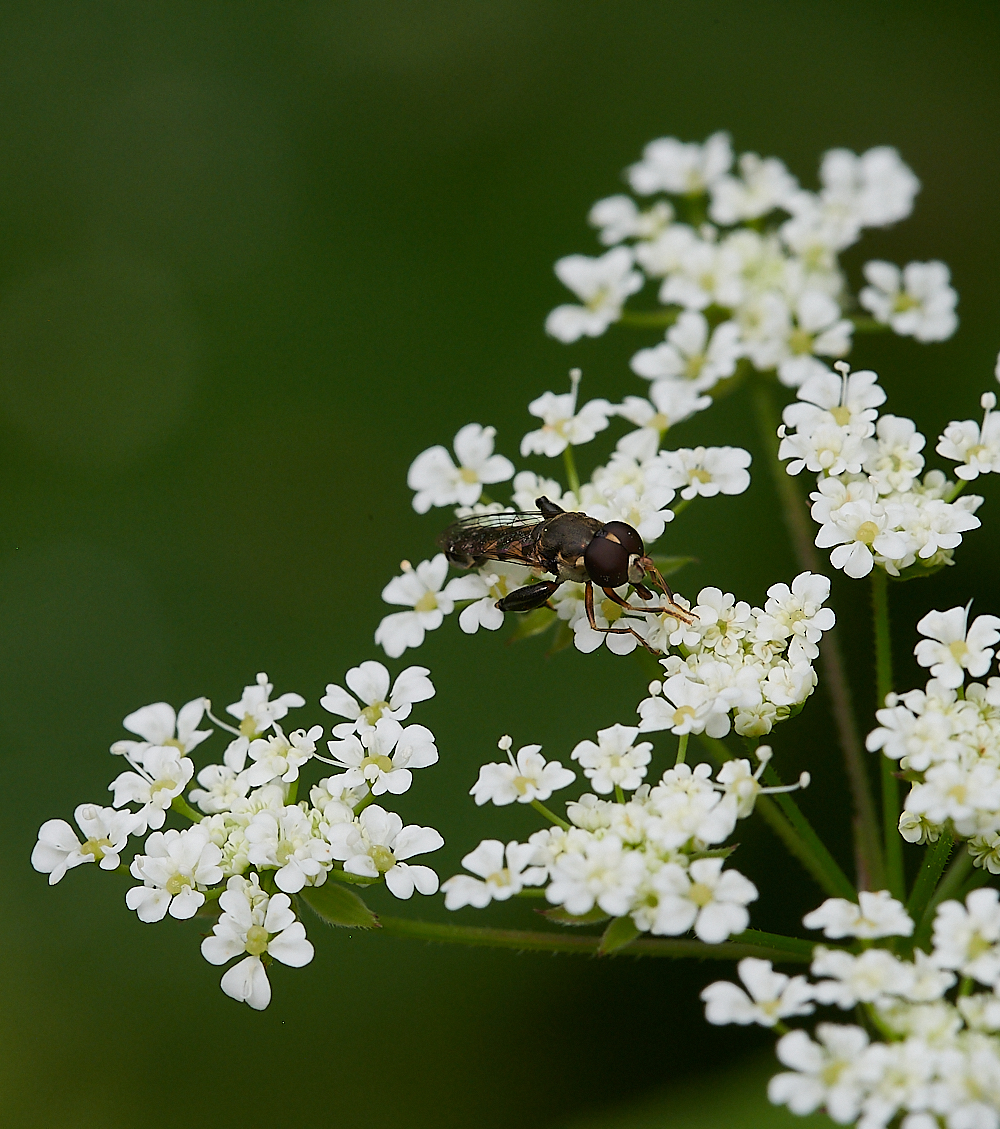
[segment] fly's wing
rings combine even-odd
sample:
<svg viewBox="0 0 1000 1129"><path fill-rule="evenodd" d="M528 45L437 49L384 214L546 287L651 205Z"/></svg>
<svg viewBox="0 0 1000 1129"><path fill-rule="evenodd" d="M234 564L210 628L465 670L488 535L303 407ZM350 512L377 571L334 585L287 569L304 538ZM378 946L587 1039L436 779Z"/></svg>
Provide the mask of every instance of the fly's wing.
<svg viewBox="0 0 1000 1129"><path fill-rule="evenodd" d="M535 530L546 519L540 511L507 511L498 513L476 514L458 520L448 527L437 539L438 546L443 549L449 560L464 567L470 567L485 560L509 561L532 566L537 564L535 553Z"/></svg>

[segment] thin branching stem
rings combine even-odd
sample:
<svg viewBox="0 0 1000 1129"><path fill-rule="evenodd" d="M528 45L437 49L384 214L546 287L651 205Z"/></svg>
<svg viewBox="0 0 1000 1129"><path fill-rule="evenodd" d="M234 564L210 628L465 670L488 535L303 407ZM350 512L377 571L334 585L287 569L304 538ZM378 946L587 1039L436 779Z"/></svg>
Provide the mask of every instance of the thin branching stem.
<svg viewBox="0 0 1000 1129"><path fill-rule="evenodd" d="M936 842L927 846L923 862L906 905L907 912L915 922L921 922L953 849L954 839L950 831L944 831Z"/></svg>
<svg viewBox="0 0 1000 1129"><path fill-rule="evenodd" d="M884 883L884 865L879 833L879 823L872 787L854 714L852 699L836 627L824 635L821 656L822 682L828 694L850 788L854 813L853 826L858 888L881 888ZM761 438L767 450L769 466L799 567L810 572L823 572L814 544L805 501L795 480L786 473L777 457L779 445L777 434L780 418L771 382L758 374L751 383L751 396Z"/></svg>
<svg viewBox="0 0 1000 1129"><path fill-rule="evenodd" d="M967 848L955 855L926 906L915 931L913 941L915 947L927 950L929 947L935 913L938 905L942 902L956 896L964 885L973 867L973 859Z"/></svg>
<svg viewBox="0 0 1000 1129"><path fill-rule="evenodd" d="M902 842L898 829L899 813L899 787L894 772L894 763L887 757L880 754L881 774L883 831L885 858L885 874L887 887L896 899L905 900L905 883L903 867ZM888 577L883 569L876 567L872 570L872 603L875 643L876 695L878 708L884 706L886 696L891 692L893 680L888 595Z"/></svg>
<svg viewBox="0 0 1000 1129"><path fill-rule="evenodd" d="M602 937L593 935L579 936L560 933L471 926L386 917L379 917L379 924L383 933L392 936L441 943L493 948L505 948L525 952L563 953L590 956L597 956ZM729 942L710 944L690 939L640 938L608 955L617 955L728 960L739 960L751 955L778 962L809 963L813 943L800 939L749 930Z"/></svg>

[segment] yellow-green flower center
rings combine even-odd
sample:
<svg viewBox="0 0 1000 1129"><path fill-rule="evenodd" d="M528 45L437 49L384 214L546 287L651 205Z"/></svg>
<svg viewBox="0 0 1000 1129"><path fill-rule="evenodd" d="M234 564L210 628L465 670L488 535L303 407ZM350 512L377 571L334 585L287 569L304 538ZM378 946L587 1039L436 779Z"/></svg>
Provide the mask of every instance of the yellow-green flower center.
<svg viewBox="0 0 1000 1129"><path fill-rule="evenodd" d="M463 466L459 471L461 479L466 483L473 484L479 481L477 471L471 468Z"/></svg>
<svg viewBox="0 0 1000 1129"><path fill-rule="evenodd" d="M802 328L796 328L791 333L789 337L789 348L792 353L798 355L803 355L808 354L812 351L813 341L812 335Z"/></svg>
<svg viewBox="0 0 1000 1129"><path fill-rule="evenodd" d="M859 526L856 535L856 540L868 545L871 545L874 540L879 534L879 527L874 521L866 521Z"/></svg>
<svg viewBox="0 0 1000 1129"><path fill-rule="evenodd" d="M429 612L438 608L437 594L428 590L423 596L421 596L414 606L414 610L419 613Z"/></svg>
<svg viewBox="0 0 1000 1129"><path fill-rule="evenodd" d="M96 839L91 837L84 842L80 849L82 854L88 854L92 855L95 861L99 862L104 858L105 852L112 847L111 841L107 838Z"/></svg>
<svg viewBox="0 0 1000 1129"><path fill-rule="evenodd" d="M690 900L700 907L706 906L713 899L713 890L708 886L699 882L694 882L687 895Z"/></svg>
<svg viewBox="0 0 1000 1129"><path fill-rule="evenodd" d="M840 405L829 410L839 426L845 426L850 422L851 416L851 410L845 405Z"/></svg>
<svg viewBox="0 0 1000 1129"><path fill-rule="evenodd" d="M374 726L378 720L382 717L383 711L388 708L388 702L384 701L377 701L362 709L360 715L369 725Z"/></svg>
<svg viewBox="0 0 1000 1129"><path fill-rule="evenodd" d="M396 864L396 860L392 851L384 845L379 844L372 847L370 851L370 855L378 871L383 874L393 868Z"/></svg>
<svg viewBox="0 0 1000 1129"><path fill-rule="evenodd" d="M265 928L259 925L253 925L248 930L246 936L246 952L253 956L259 956L266 952L268 944L269 934Z"/></svg>
<svg viewBox="0 0 1000 1129"><path fill-rule="evenodd" d="M165 885L166 891L173 896L177 896L183 891L193 886L193 880L185 875L175 874L168 879Z"/></svg>
<svg viewBox="0 0 1000 1129"><path fill-rule="evenodd" d="M374 766L382 772L387 773L393 771L393 764L391 760L387 755L381 754L370 754L361 762L361 767L363 771L370 766Z"/></svg>

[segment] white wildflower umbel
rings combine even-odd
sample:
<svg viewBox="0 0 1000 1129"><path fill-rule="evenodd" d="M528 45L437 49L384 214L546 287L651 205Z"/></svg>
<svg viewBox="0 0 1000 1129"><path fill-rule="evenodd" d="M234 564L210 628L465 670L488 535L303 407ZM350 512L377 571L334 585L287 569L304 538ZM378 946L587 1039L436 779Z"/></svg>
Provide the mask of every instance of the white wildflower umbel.
<svg viewBox="0 0 1000 1129"><path fill-rule="evenodd" d="M652 932L660 934L675 935L684 933L693 927L696 937L707 943L716 944L747 928L750 917L745 905L757 899L758 892L754 884L733 868L723 871L723 860L719 858L696 859L686 870L674 862L666 864L652 877L652 884L658 895L658 904Z"/></svg>
<svg viewBox="0 0 1000 1129"><path fill-rule="evenodd" d="M223 912L211 935L202 941L201 952L211 964L220 965L246 953L243 959L222 976L221 987L227 995L258 1010L266 1008L271 1000L271 990L262 957L267 956L291 967L301 967L313 960L314 948L306 938L304 925L295 919L288 895L281 893L269 897L260 887L255 873L248 879L238 876L231 877L218 901Z"/></svg>
<svg viewBox="0 0 1000 1129"><path fill-rule="evenodd" d="M741 352L738 326L732 321L724 322L711 331L707 320L702 313L695 311L684 311L666 332L665 341L654 347L641 350L632 357L629 365L636 374L652 381L667 379L681 383L697 391L707 391L723 379L733 374Z"/></svg>
<svg viewBox="0 0 1000 1129"><path fill-rule="evenodd" d="M328 683L324 697L320 699L321 707L331 713L350 720L333 727L332 734L336 739L342 739L355 730L361 732L375 725L380 718L384 717L403 722L410 714L414 704L430 699L436 693L427 668L419 666L406 667L396 678L391 689L389 672L380 662L366 661L347 671L345 681L355 697L336 684Z"/></svg>
<svg viewBox="0 0 1000 1129"><path fill-rule="evenodd" d="M658 459L665 468L664 483L678 490L682 499L688 500L697 496L712 497L719 494L736 495L743 493L750 485L750 476L747 470L751 462L751 454L742 448L728 447L698 447L693 449L682 449L661 452Z"/></svg>
<svg viewBox="0 0 1000 1129"><path fill-rule="evenodd" d="M123 755L131 761L141 761L146 749L152 746L173 747L185 756L211 735L212 730L199 730L198 726L205 714L206 702L204 698L197 698L185 704L177 713L167 702L153 703L129 714L123 721L123 727L142 738L141 743L125 739L117 741L111 746L111 753L118 755Z"/></svg>
<svg viewBox="0 0 1000 1129"><path fill-rule="evenodd" d="M646 774L646 768L651 758L652 742L634 743L639 731L638 727L628 727L617 724L597 732L597 744L589 740L580 741L572 751L571 757L580 763L585 775L597 793L606 794L617 788L632 791L639 787Z"/></svg>
<svg viewBox="0 0 1000 1129"><path fill-rule="evenodd" d="M506 457L493 453L496 428L470 423L460 429L454 438L454 449L458 462L456 466L445 447L438 445L423 451L410 465L406 483L414 491L413 508L419 514L427 513L430 508L455 505L470 506L479 501L483 486L506 481L514 475L514 466Z"/></svg>
<svg viewBox="0 0 1000 1129"><path fill-rule="evenodd" d="M730 169L733 159L731 140L727 132L719 131L709 137L704 144L684 143L672 138L663 138L652 141L645 146L641 160L628 169L628 178L633 190L642 196L662 191L678 195L700 195L717 183Z"/></svg>
<svg viewBox="0 0 1000 1129"><path fill-rule="evenodd" d="M747 1025L754 1023L771 1028L785 1018L811 1014L814 1010L812 987L804 976L791 977L774 971L771 961L748 957L739 962L736 969L747 991L728 981L716 981L701 991L701 999L706 1003L705 1018L712 1025L736 1024Z"/></svg>
<svg viewBox="0 0 1000 1129"><path fill-rule="evenodd" d="M856 1073L856 1065L869 1044L869 1037L861 1027L824 1023L816 1027L817 1042L813 1042L804 1030L791 1031L780 1039L776 1048L778 1059L792 1071L779 1074L771 1078L768 1088L768 1097L773 1104L786 1105L797 1116L807 1115L824 1106L829 1116L839 1123L849 1123L857 1117L864 1089Z"/></svg>
<svg viewBox="0 0 1000 1129"><path fill-rule="evenodd" d="M588 443L607 426L614 409L606 399L597 399L590 401L577 411L577 398L581 375L580 370L575 369L570 372L571 392L560 394L546 392L529 404L529 413L543 420L543 428L528 433L523 437L520 447L521 455L540 454L549 457L559 456L568 446Z"/></svg>
<svg viewBox="0 0 1000 1129"><path fill-rule="evenodd" d="M296 692L287 692L272 701L270 697L274 687L269 681L266 673L257 673L255 684L245 686L241 700L226 707L226 712L238 719L240 735L250 740L265 732L276 721L280 720L287 715L289 708L298 708L305 704L304 698Z"/></svg>
<svg viewBox="0 0 1000 1129"><path fill-rule="evenodd" d="M911 262L901 271L895 264L874 259L864 266L864 275L869 284L859 293L859 302L878 322L889 325L896 334L911 336L922 342L942 341L953 335L958 323L955 307L958 296L950 284L950 271L944 263L937 261L923 263Z"/></svg>
<svg viewBox="0 0 1000 1129"><path fill-rule="evenodd" d="M341 823L330 828L328 833L334 857L343 861L346 872L374 879L382 877L391 893L399 899L409 899L415 890L424 895L436 893L439 883L438 876L430 867L406 863L412 857L437 850L444 845L443 837L433 828L414 825L404 826L398 815L373 804L364 809L354 824Z"/></svg>
<svg viewBox="0 0 1000 1129"><path fill-rule="evenodd" d="M858 903L839 898L830 898L803 919L803 924L810 929L822 929L825 936L831 939L839 939L850 936L865 939L873 939L891 936L909 936L913 934L914 923L901 903L892 897L889 891L876 892L860 891Z"/></svg>
<svg viewBox="0 0 1000 1129"><path fill-rule="evenodd" d="M421 725L402 726L392 718L381 717L374 726L359 735L349 734L344 740L327 742L335 765L346 770L344 774L343 786L352 788L367 783L374 795L389 793L398 795L408 791L412 781L412 770L429 766L438 762L438 754L432 731Z"/></svg>
<svg viewBox="0 0 1000 1129"><path fill-rule="evenodd" d="M932 676L945 686L955 688L963 684L966 671L974 677L983 676L989 668L994 654L993 648L1000 640L1000 618L990 615L977 616L970 627L966 625L971 604L965 608L957 607L944 612L931 610L917 624L918 632L927 637L916 644L914 653L921 667L929 667Z"/></svg>
<svg viewBox="0 0 1000 1129"><path fill-rule="evenodd" d="M470 791L478 806L491 802L497 806L504 806L513 802L527 803L546 800L556 791L568 786L577 775L557 761L546 762L540 751L542 745L527 745L518 750L516 760L511 750L512 743L510 737L504 736L497 746L508 755L508 763L496 762L483 765L476 783Z"/></svg>
<svg viewBox="0 0 1000 1129"><path fill-rule="evenodd" d="M1000 413L995 413L996 395L991 392L981 396L981 405L984 411L984 417L981 427L974 421L952 421L939 439L936 449L940 455L961 464L955 467L955 475L964 481L971 481L985 473L1000 473Z"/></svg>
<svg viewBox="0 0 1000 1129"><path fill-rule="evenodd" d="M119 866L120 856L131 833L143 830L142 821L131 812L90 804L82 804L75 809L74 819L86 838L81 843L70 824L60 819L47 820L39 829L38 840L32 852L31 863L36 871L47 874L50 886L58 883L68 870L82 864L98 862L102 870L115 870Z"/></svg>
<svg viewBox="0 0 1000 1129"><path fill-rule="evenodd" d="M531 866L537 848L532 844L523 844L513 841L505 845L499 840L488 839L481 842L476 849L462 858L462 865L473 873L455 875L444 882L440 888L445 895L445 907L451 911L467 905L482 909L492 901L504 901L520 892L523 887L543 884L548 876L545 867Z"/></svg>
<svg viewBox="0 0 1000 1129"><path fill-rule="evenodd" d="M143 881L143 885L131 888L126 895L126 904L144 922L160 921L168 912L176 919L191 918L205 901L204 890L222 880L223 873L219 865L223 857L220 848L210 841L208 831L198 824L183 831L154 832L147 838L144 854L136 855L129 870L134 877Z"/></svg>
<svg viewBox="0 0 1000 1129"><path fill-rule="evenodd" d="M406 606L412 610L390 614L382 620L375 632L375 642L383 648L389 657L397 658L408 648L420 647L426 632L440 627L445 616L451 613L454 607L453 581L445 585L449 565L444 553L440 553L430 560L420 562L415 569L407 560L401 563L402 574L392 579L382 591L382 598L386 603Z"/></svg>
<svg viewBox="0 0 1000 1129"><path fill-rule="evenodd" d="M964 905L956 901L947 901L938 906L933 927L934 958L939 967L953 969L984 984L995 985L1000 979L1000 897L996 889L984 888L972 891L967 897Z"/></svg>
<svg viewBox="0 0 1000 1129"><path fill-rule="evenodd" d="M633 252L628 248L619 246L596 258L577 254L564 257L555 263L555 272L560 281L582 301L583 305L565 304L550 311L545 324L546 332L564 343L571 343L583 336L599 336L620 317L623 303L643 286L642 273L633 269Z"/></svg>

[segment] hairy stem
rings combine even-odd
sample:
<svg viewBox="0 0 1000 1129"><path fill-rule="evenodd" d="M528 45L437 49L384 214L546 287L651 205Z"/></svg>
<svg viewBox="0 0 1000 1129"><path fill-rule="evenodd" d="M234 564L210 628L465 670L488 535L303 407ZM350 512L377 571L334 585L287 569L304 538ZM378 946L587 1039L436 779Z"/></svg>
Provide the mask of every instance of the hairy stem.
<svg viewBox="0 0 1000 1129"><path fill-rule="evenodd" d="M601 940L600 936L576 936L559 933L458 925L380 916L379 922L382 932L388 935L432 942L458 944L476 947L505 948L514 950L573 954L591 956L597 955ZM652 956L679 959L685 958L735 960L750 956L781 962L809 963L813 945L805 940L748 930L730 942L711 944L689 939L640 938L609 955Z"/></svg>
<svg viewBox="0 0 1000 1129"><path fill-rule="evenodd" d="M858 888L881 888L884 883L884 866L879 834L879 822L862 744L857 729L850 690L836 627L825 634L821 652L822 682L828 694L852 797L854 843ZM819 557L815 548L806 505L796 481L786 473L777 457L779 445L777 434L780 417L771 385L758 374L751 383L751 396L760 434L769 456L768 462L798 564L804 571L821 572Z"/></svg>
<svg viewBox="0 0 1000 1129"><path fill-rule="evenodd" d="M880 754L882 794L882 810L886 884L893 896L902 901L906 898L903 867L902 840L898 830L899 812L899 788L894 772L894 762ZM877 708L883 708L886 696L892 691L892 663L888 597L888 577L883 569L875 567L872 572L872 603L875 645L876 687Z"/></svg>
<svg viewBox="0 0 1000 1129"><path fill-rule="evenodd" d="M934 917L937 907L941 902L957 896L973 867L973 859L967 849L962 849L952 860L937 888L928 902L914 934L913 941L915 947L929 949Z"/></svg>
<svg viewBox="0 0 1000 1129"><path fill-rule="evenodd" d="M915 922L921 922L953 848L954 840L950 831L944 831L936 843L927 845L923 862L906 906L907 911Z"/></svg>
<svg viewBox="0 0 1000 1129"><path fill-rule="evenodd" d="M774 797L759 795L754 808L778 836L792 855L797 858L828 895L856 900L857 895L849 880L794 802L786 793ZM698 738L714 761L720 765L733 758L729 750L720 740L700 734ZM776 775L769 769L770 782L777 781Z"/></svg>

